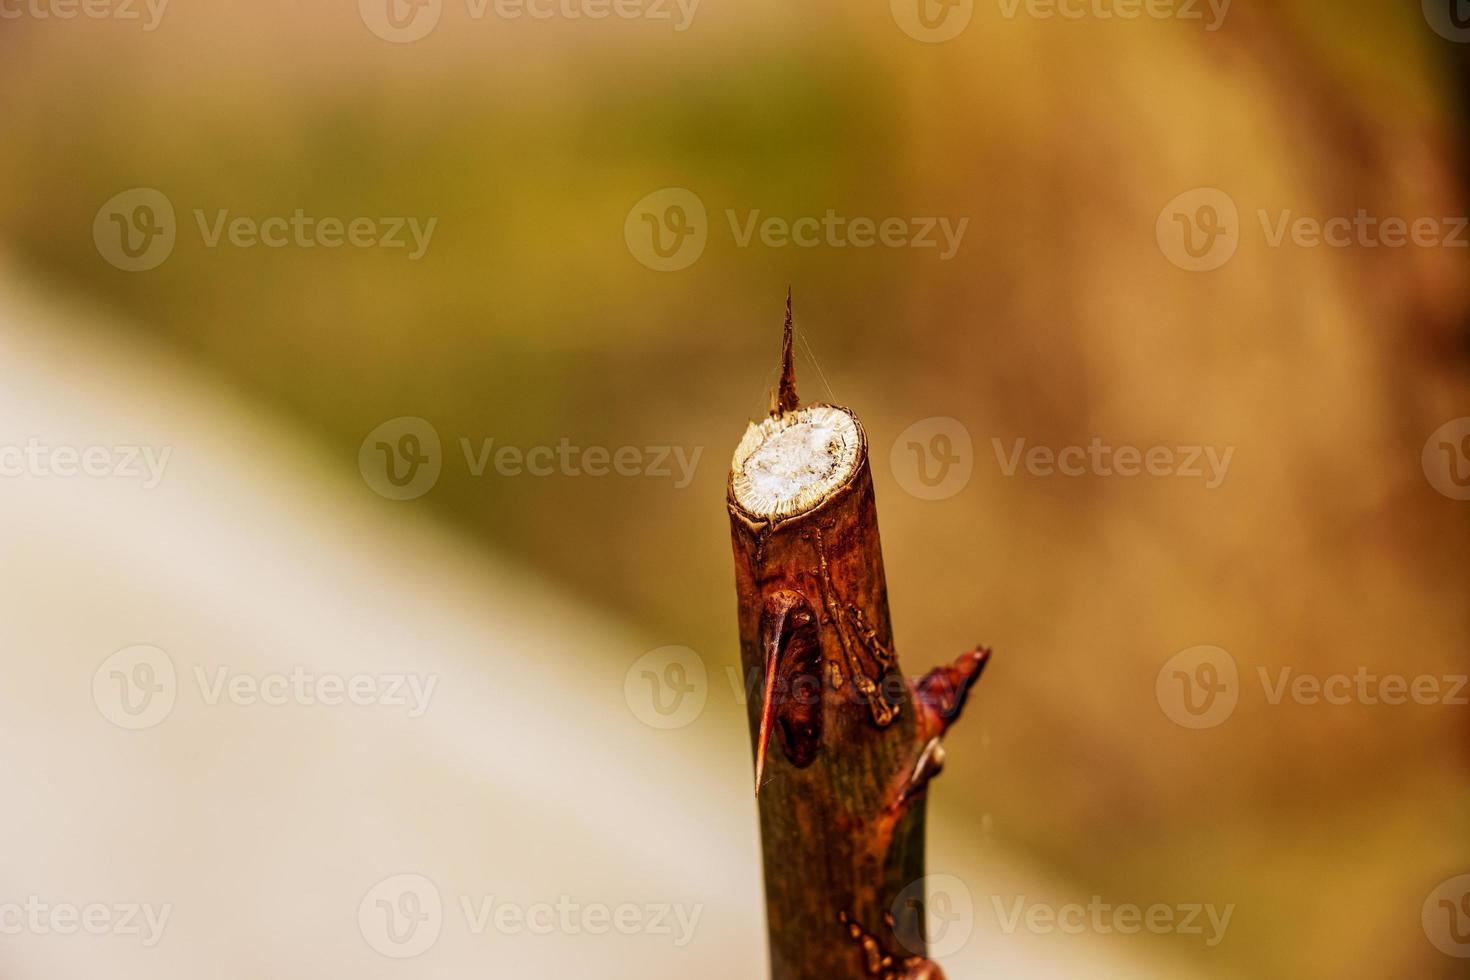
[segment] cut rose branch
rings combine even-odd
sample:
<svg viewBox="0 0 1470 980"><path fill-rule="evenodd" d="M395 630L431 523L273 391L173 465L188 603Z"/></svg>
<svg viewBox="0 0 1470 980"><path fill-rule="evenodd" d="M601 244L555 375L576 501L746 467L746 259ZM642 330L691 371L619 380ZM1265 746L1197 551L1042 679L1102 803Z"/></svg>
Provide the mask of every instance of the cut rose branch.
<svg viewBox="0 0 1470 980"><path fill-rule="evenodd" d="M735 453L728 485L743 670L761 678L760 695L748 705L762 841L772 977L777 980L942 978L939 968L925 956L923 895L926 787L944 763L942 740L988 660L989 651L980 647L914 681L901 674L894 651L866 436L854 413L826 403L800 407L795 384L791 303L788 293L780 379L768 418L750 425Z"/></svg>

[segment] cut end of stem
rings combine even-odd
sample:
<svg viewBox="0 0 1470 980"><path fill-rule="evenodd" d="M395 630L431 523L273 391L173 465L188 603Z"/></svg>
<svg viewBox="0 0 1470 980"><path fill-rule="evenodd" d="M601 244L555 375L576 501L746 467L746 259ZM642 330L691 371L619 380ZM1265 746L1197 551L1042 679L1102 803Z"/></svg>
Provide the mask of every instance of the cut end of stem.
<svg viewBox="0 0 1470 980"><path fill-rule="evenodd" d="M788 286L783 334L780 381L772 393L771 417L749 427L734 455L731 481L734 502L749 516L763 520L786 519L814 509L853 477L864 456L864 438L855 417L843 409L820 404L801 410L795 384L792 294Z"/></svg>
<svg viewBox="0 0 1470 980"><path fill-rule="evenodd" d="M844 409L817 404L751 424L736 450L732 464L733 501L748 515L763 520L790 518L813 509L852 479L863 458L864 440L856 419Z"/></svg>

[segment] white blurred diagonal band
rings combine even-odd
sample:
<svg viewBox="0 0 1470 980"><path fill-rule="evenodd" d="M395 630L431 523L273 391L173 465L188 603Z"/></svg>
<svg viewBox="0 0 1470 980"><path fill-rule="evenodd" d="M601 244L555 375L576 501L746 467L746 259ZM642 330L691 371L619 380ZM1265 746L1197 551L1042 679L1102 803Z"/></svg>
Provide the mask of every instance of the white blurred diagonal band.
<svg viewBox="0 0 1470 980"><path fill-rule="evenodd" d="M88 313L61 309L2 281L0 293L0 446L168 448L162 479L24 472L0 476L4 566L0 627L7 682L0 686L0 762L8 779L0 815L0 974L12 980L86 975L155 980L178 977L761 977L765 968L758 843L744 724L729 711L673 732L642 725L622 698L624 670L649 644L630 627L589 614L526 573L460 543L419 504L389 504L350 477L355 460L332 460L166 356L127 344ZM952 977L1183 977L1144 937L1125 939L1002 930L991 896L1058 902L1077 898L980 842L979 830L944 811L938 794L930 865L969 884L974 934L943 960ZM93 681L115 652L140 645L166 654L178 687L165 717L131 731L100 709ZM435 685L420 713L389 703L267 703L262 677L388 678L404 675ZM405 931L437 914L415 949L365 923L379 908ZM615 918L598 929L600 906Z"/></svg>

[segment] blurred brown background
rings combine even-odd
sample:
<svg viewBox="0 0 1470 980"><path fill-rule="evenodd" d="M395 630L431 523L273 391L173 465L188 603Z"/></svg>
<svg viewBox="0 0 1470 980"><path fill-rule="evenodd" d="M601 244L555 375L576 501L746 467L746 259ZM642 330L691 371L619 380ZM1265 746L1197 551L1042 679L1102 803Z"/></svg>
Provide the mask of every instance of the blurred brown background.
<svg viewBox="0 0 1470 980"><path fill-rule="evenodd" d="M1467 503L1437 491L1420 462L1431 432L1470 411L1465 247L1272 244L1268 226L1284 216L1465 216L1463 47L1414 5L1236 0L1220 18L1163 17L1039 16L995 2L925 7L928 18L971 17L946 41L893 5L700 2L683 31L679 18L478 17L447 1L432 31L410 44L377 35L355 3L172 2L151 31L134 22L25 16L0 22L0 229L8 274L130 344L181 359L200 380L308 439L320 468L355 480L366 434L398 416L428 419L442 440L442 475L417 500L389 503L358 484L383 525L430 518L486 551L507 555L574 601L633 623L645 649L676 643L698 650L715 678L701 730L744 724L720 677L738 661L724 491L728 455L773 380L784 289L795 288L802 395L853 406L869 429L900 657L916 673L980 640L997 650L968 722L956 728L937 797L958 808L973 840L1116 902L1235 903L1227 940L1145 936L1206 977L1462 976L1463 965L1426 941L1420 906L1439 881L1470 871L1467 709L1453 704L1272 704L1258 674L1465 674ZM428 249L208 247L194 211L208 214L437 218ZM1113 446L1234 447L1225 479L1007 474L994 445L1085 446L1096 437ZM693 478L473 475L461 446L666 446L701 452ZM833 210L844 216L969 219L959 250L740 244L751 211L790 220ZM1195 731L1169 720L1155 682L1170 657L1201 644L1223 647L1240 667L1239 705L1225 723ZM93 220L114 195L138 187L161 191L177 213L177 245L157 268L127 273L98 249ZM892 448L909 426L937 416L959 420L971 441L972 477L944 500L921 499ZM1234 257L1210 271L1185 271L1163 235L1171 202L1196 188L1219 188L1236 207ZM652 270L629 209L664 188L687 188L704 207L707 245L684 269ZM545 649L547 661L625 666L640 649Z"/></svg>

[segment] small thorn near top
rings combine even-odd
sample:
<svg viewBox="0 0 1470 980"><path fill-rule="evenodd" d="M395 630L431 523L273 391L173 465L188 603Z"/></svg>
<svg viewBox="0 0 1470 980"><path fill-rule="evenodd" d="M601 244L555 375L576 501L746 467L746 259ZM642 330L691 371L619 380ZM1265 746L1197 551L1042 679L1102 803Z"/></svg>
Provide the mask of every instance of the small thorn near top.
<svg viewBox="0 0 1470 980"><path fill-rule="evenodd" d="M799 400L796 392L793 347L793 321L791 289L788 287L783 335L781 375L772 412L772 416L779 416L795 410L799 407Z"/></svg>

